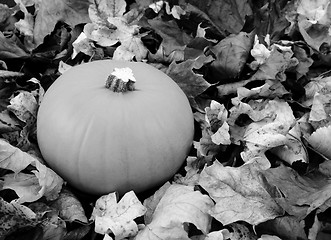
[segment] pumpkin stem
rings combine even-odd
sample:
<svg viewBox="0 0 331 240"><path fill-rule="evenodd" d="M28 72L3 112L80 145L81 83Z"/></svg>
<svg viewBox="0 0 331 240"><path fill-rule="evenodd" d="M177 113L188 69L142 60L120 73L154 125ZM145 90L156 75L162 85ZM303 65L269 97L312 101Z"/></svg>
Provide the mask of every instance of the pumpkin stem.
<svg viewBox="0 0 331 240"><path fill-rule="evenodd" d="M114 92L123 93L130 91L134 91L135 90L135 86L134 86L136 81L135 77L134 77L131 69L127 67L123 68L114 68L114 70L108 77L104 86Z"/></svg>

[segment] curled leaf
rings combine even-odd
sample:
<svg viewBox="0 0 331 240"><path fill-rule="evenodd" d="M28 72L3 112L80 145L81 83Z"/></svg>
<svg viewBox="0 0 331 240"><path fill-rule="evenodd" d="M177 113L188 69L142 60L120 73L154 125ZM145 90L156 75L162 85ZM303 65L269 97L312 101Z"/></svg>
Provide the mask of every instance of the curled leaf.
<svg viewBox="0 0 331 240"><path fill-rule="evenodd" d="M63 190L59 195L59 197L53 202L51 206L56 209L57 209L61 218L62 219L66 221L72 222L77 220L83 223L87 223L88 221L81 203L72 193L67 190Z"/></svg>
<svg viewBox="0 0 331 240"><path fill-rule="evenodd" d="M308 139L309 144L318 152L322 154L331 160L331 148L330 150L331 142L331 126L327 126L329 127L322 127L318 129L313 133L311 135Z"/></svg>
<svg viewBox="0 0 331 240"><path fill-rule="evenodd" d="M35 201L44 196L49 200L53 200L57 198L62 187L63 181L55 172L41 163L40 163L38 159L27 153L22 151L18 148L14 147L4 140L0 138L0 168L1 168L13 171L15 173L10 173L3 176L0 182L0 190L5 189L11 189L15 191L19 198L15 200L19 203L30 202ZM22 171L30 165L36 169L31 171L31 173L23 173Z"/></svg>

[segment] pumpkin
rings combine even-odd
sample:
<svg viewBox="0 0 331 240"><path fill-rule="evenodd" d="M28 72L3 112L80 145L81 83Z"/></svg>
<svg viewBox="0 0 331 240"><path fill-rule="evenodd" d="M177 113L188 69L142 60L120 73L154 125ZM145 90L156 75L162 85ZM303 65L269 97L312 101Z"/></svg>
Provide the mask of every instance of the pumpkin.
<svg viewBox="0 0 331 240"><path fill-rule="evenodd" d="M109 60L100 60L87 63L83 63L68 70L55 81L46 92L38 110L37 121L37 134L38 144L42 155L48 165L72 186L84 192L98 195L116 191L120 194L133 190L138 193L160 185L168 180L176 173L183 163L192 145L194 130L194 123L192 110L185 94L175 82L163 72L146 63Z"/></svg>

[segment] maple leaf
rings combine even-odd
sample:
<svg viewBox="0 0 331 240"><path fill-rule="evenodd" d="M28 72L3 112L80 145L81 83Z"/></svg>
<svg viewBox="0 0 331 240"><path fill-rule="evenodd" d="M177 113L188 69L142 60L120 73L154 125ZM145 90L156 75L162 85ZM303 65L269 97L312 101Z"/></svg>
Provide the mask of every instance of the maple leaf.
<svg viewBox="0 0 331 240"><path fill-rule="evenodd" d="M112 1L98 0L93 0L88 9L89 17L92 22L98 25L101 25L110 26L110 23L106 20L108 20L108 18L120 17L124 14L126 6L126 2L123 0Z"/></svg>
<svg viewBox="0 0 331 240"><path fill-rule="evenodd" d="M330 46L331 41L331 37L329 33L329 29L331 24L331 18L330 14L331 10L331 3L327 0L313 1L307 0L297 1L297 3L293 5L292 9L286 13L288 19L292 19L292 25L297 25L299 31L306 43L316 51L320 51L321 46L325 43Z"/></svg>
<svg viewBox="0 0 331 240"><path fill-rule="evenodd" d="M118 60L131 60L135 57L139 62L147 56L147 49L143 44L141 40L141 36L139 33L140 26L132 23L132 19L139 18L139 12L132 10L129 12L124 14L126 6L126 2L124 0L120 1L110 1L99 0L101 1L96 1L91 4L89 10L89 15L92 22L85 25L82 33L73 44L74 50L73 59L77 54L79 52L83 52L91 56L94 54L94 43L103 47L113 46L118 43L122 44L114 50L113 59Z"/></svg>
<svg viewBox="0 0 331 240"><path fill-rule="evenodd" d="M221 29L226 32L236 34L240 32L245 22L245 17L252 14L252 10L247 0L243 1L237 0L233 1L219 0L208 1L208 4L202 1L187 1L196 6L204 12L207 13L211 20L217 25L219 29Z"/></svg>
<svg viewBox="0 0 331 240"><path fill-rule="evenodd" d="M165 61L166 57L168 57L176 53L177 54L176 61L183 60L184 50L186 46L193 38L179 28L177 23L173 20L165 22L161 18L157 18L148 20L148 23L153 30L160 36L161 36L162 40L161 44L158 50L155 54L151 54L151 59L157 60L161 62Z"/></svg>
<svg viewBox="0 0 331 240"><path fill-rule="evenodd" d="M132 190L123 196L118 203L116 193L111 193L107 195L102 196L97 200L94 208L92 214L91 219L95 221L95 232L108 235L110 233L114 234L117 239L121 239L132 236L136 235L138 231L138 227L134 220L136 218L145 214L146 209L140 202Z"/></svg>
<svg viewBox="0 0 331 240"><path fill-rule="evenodd" d="M201 94L208 89L212 85L205 80L202 75L194 73L194 69L199 69L205 64L211 62L214 58L210 57L201 56L196 59L190 59L180 63L172 62L169 67L166 73L179 85L184 92L188 98L192 106L198 108L197 104L194 98Z"/></svg>
<svg viewBox="0 0 331 240"><path fill-rule="evenodd" d="M253 163L245 164L237 168L231 167L223 167L223 165L216 160L211 166L205 168L200 175L199 184L208 192L210 197L216 202L216 204L211 211L211 215L220 222L225 225L238 221L244 221L254 225L256 225L284 214L283 210L274 199L280 197L281 195L274 187L263 180L263 177L260 172L260 167Z"/></svg>
<svg viewBox="0 0 331 240"><path fill-rule="evenodd" d="M212 62L210 66L212 77L218 79L229 79L238 77L246 63L250 51L253 45L253 35L242 32L238 34L233 34L227 37L214 46L210 47L209 49L212 55L216 57L215 61Z"/></svg>
<svg viewBox="0 0 331 240"><path fill-rule="evenodd" d="M230 126L230 131L236 133L232 135L234 143L241 141L244 141L245 145L245 150L241 154L242 159L246 162L254 157L263 155L266 151L275 147L286 145L288 140L287 135L289 131L295 124L295 118L292 110L286 101L274 99L276 100L257 101L252 100L248 103L241 102L237 98L233 98L232 101L234 105L230 110L230 115L228 119L228 123ZM241 127L237 126L235 123L238 118L241 114L245 114L253 121L248 123Z"/></svg>
<svg viewBox="0 0 331 240"><path fill-rule="evenodd" d="M56 24L60 21L62 21L73 27L78 24L90 22L88 15L88 10L89 2L82 0L45 0L41 1L37 1L36 5L37 11L37 15L35 16L35 20L33 34L36 45L42 44L45 36L49 34L53 31Z"/></svg>
<svg viewBox="0 0 331 240"><path fill-rule="evenodd" d="M292 65L297 65L298 63L297 59L293 58L293 51L289 48L283 49L278 47L280 46L274 46L272 50L271 49L270 55L266 58L264 62L258 69L254 75L250 77L250 80L255 80L276 79L282 81L286 80L285 71L289 68L294 66Z"/></svg>
<svg viewBox="0 0 331 240"><path fill-rule="evenodd" d="M168 185L166 189L162 189L162 196L157 201L156 207L151 209L153 211L150 223L146 225L146 227L139 232L135 239L139 240L144 239L155 239L155 235L159 239L190 239L184 228L185 223L192 223L205 234L207 234L210 228L211 219L208 213L209 210L213 204L210 198L198 191L194 191L194 186L187 186L176 184Z"/></svg>
<svg viewBox="0 0 331 240"><path fill-rule="evenodd" d="M277 187L281 191L284 198L279 198L275 199L280 206L285 209L287 213L298 218L300 220L305 218L311 212L316 209L320 212L325 211L328 207L328 203L331 198L330 192L331 184L327 177L318 172L311 174L308 176L301 176L294 170L288 167L282 165L276 168L270 168L263 173L269 183Z"/></svg>

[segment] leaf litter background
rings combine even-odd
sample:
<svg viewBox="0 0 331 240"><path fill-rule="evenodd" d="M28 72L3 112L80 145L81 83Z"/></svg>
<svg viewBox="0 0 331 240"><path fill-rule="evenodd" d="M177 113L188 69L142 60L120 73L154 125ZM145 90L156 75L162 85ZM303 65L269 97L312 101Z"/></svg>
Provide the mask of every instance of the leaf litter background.
<svg viewBox="0 0 331 240"><path fill-rule="evenodd" d="M331 235L331 107L331 2L326 0L264 1L186 0L170 1L114 1L96 0L92 1L70 0L14 0L0 2L0 239L187 239L204 240L221 239L242 240L259 239L263 240L288 239L330 239ZM182 169L169 182L147 193L137 195L132 191L119 198L115 192L98 198L75 191L47 166L39 152L36 137L36 115L44 93L57 77L72 66L85 62L105 58L148 62L168 74L185 92L194 111L196 131L193 147Z"/></svg>

